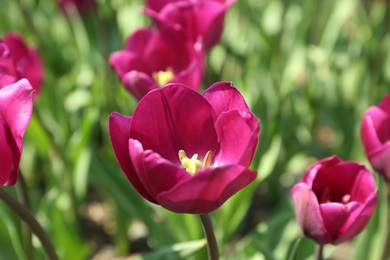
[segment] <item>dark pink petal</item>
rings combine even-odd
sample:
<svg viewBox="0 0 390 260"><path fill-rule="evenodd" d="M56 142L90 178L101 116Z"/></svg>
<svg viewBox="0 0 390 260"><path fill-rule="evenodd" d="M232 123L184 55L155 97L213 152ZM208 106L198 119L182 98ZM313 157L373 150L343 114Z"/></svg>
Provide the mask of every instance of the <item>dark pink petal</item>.
<svg viewBox="0 0 390 260"><path fill-rule="evenodd" d="M230 197L253 181L257 177L257 172L238 165L225 165L225 166L214 168L208 168L200 170L195 176L180 183L168 191L160 193L157 199L160 205L169 210L179 213L202 214L206 214L219 208Z"/></svg>
<svg viewBox="0 0 390 260"><path fill-rule="evenodd" d="M386 132L390 131L390 120L389 122L390 117L387 113L378 107L373 106L369 108L364 115L361 127L361 137L366 153L369 158L373 152L374 153L379 149L380 149L390 136Z"/></svg>
<svg viewBox="0 0 390 260"><path fill-rule="evenodd" d="M318 205L320 206L320 210L324 224L330 237L332 241L338 236L338 233L340 229L344 224L348 217L349 213L346 205L339 203L325 203Z"/></svg>
<svg viewBox="0 0 390 260"><path fill-rule="evenodd" d="M8 136L7 141L8 145L12 145L13 159L13 164L12 171L6 184L7 185L11 186L15 184L17 180L20 159L23 147L23 136L31 117L33 106L32 94L33 90L30 84L25 78L13 84L5 87L0 90L0 117L3 124L4 128L3 136ZM11 158L7 154L6 158Z"/></svg>
<svg viewBox="0 0 390 260"><path fill-rule="evenodd" d="M390 159L389 161L390 155L390 142L387 142L386 144L381 147L382 148L378 150L370 155L368 158L372 166L375 170L376 171L384 176L387 181L390 181Z"/></svg>
<svg viewBox="0 0 390 260"><path fill-rule="evenodd" d="M212 105L218 116L223 112L226 112L232 109L238 109L244 116L248 113L251 114L250 110L240 92L235 88L233 86L231 82L217 82L201 94L209 101L209 103Z"/></svg>
<svg viewBox="0 0 390 260"><path fill-rule="evenodd" d="M109 118L109 133L114 152L119 164L126 176L134 187L141 195L152 203L156 203L156 201L151 197L142 184L138 177L131 160L129 151L128 144L130 137L130 126L132 119L131 117L123 116L120 113L112 112Z"/></svg>
<svg viewBox="0 0 390 260"><path fill-rule="evenodd" d="M195 90L198 90L201 83L202 77L203 79L204 65L204 53L200 43L195 43L194 46L194 55L191 62L188 66L181 71L179 71L171 81L171 83L180 83L189 87Z"/></svg>
<svg viewBox="0 0 390 260"><path fill-rule="evenodd" d="M387 112L389 115L390 117L390 94L387 94L381 101L378 105L378 107Z"/></svg>
<svg viewBox="0 0 390 260"><path fill-rule="evenodd" d="M222 3L218 1L210 1L204 0L197 3L195 10L195 17L203 18L198 20L198 28L199 34L203 36L204 41L204 45L205 51L209 50L218 43L222 34L225 14L226 10L236 1L229 1L225 3Z"/></svg>
<svg viewBox="0 0 390 260"><path fill-rule="evenodd" d="M260 130L259 121L253 114L249 112L243 117L239 110L235 109L223 113L218 118L215 125L221 148L218 155L217 154L215 163L218 165L225 164L238 164L248 168L253 157L258 141L258 137Z"/></svg>
<svg viewBox="0 0 390 260"><path fill-rule="evenodd" d="M332 242L334 244L339 244L348 240L352 238L361 232L364 228L368 222L371 216L375 209L376 205L378 201L378 192L376 191L369 197L364 205L359 207L351 213L348 219L344 225L340 230L340 234L338 238Z"/></svg>
<svg viewBox="0 0 390 260"><path fill-rule="evenodd" d="M304 183L300 182L294 186L291 192L294 203L297 220L303 231L305 235L313 239L318 243L322 245L331 242L330 237L325 226L320 210L317 198L311 188Z"/></svg>
<svg viewBox="0 0 390 260"><path fill-rule="evenodd" d="M145 50L152 37L156 34L156 31L152 29L148 28L143 28L139 29L130 36L126 41L125 46L125 50L135 53L141 57L145 56L144 55Z"/></svg>
<svg viewBox="0 0 390 260"><path fill-rule="evenodd" d="M145 150L149 149L159 154L164 158L180 165L180 161L178 155L179 150L184 150L190 158L196 152L199 156L200 161L210 149L214 154L218 144L217 135L214 126L215 114L213 109L209 103L197 92L181 84L170 84L160 89L153 90L140 101L134 112L131 124L131 128L130 137L139 141L143 146Z"/></svg>
<svg viewBox="0 0 390 260"><path fill-rule="evenodd" d="M368 171L362 164L362 168L357 175L355 179L355 181L351 191L350 192L350 201L355 201L364 204L369 197L376 192L375 181L370 171Z"/></svg>
<svg viewBox="0 0 390 260"><path fill-rule="evenodd" d="M148 44L145 48L144 53L142 58L148 62L148 64L152 71L165 71L168 67L172 68L175 74L182 70L187 68L194 58L197 58L193 43L189 42L182 38L180 34L173 31L164 31L164 32L155 30L152 36L149 40Z"/></svg>
<svg viewBox="0 0 390 260"><path fill-rule="evenodd" d="M3 120L0 115L0 170L0 186L3 186L8 180L9 179L13 169L14 165L13 154L14 140L9 130L9 129L8 125L3 122Z"/></svg>
<svg viewBox="0 0 390 260"><path fill-rule="evenodd" d="M322 194L326 189L330 189L329 198L330 202L342 202L344 195L351 195L351 193L356 181L360 177L360 172L365 170L364 165L354 162L350 161L348 162L338 163L338 164L328 168L323 167L318 171L312 186L312 190L316 193L318 198L322 198ZM371 190L370 195L373 190Z"/></svg>
<svg viewBox="0 0 390 260"><path fill-rule="evenodd" d="M137 174L143 185L153 199L156 199L159 193L169 190L179 183L193 176L183 168L178 165L166 160L159 155L150 150L144 151L141 143L136 140L130 138L129 145L130 156Z"/></svg>
<svg viewBox="0 0 390 260"><path fill-rule="evenodd" d="M118 51L111 54L109 61L110 66L112 67L120 79L122 80L123 76L128 72L133 70L147 72L149 71L148 67L145 63L143 59L136 53L131 52L126 50L120 50L122 51Z"/></svg>
<svg viewBox="0 0 390 260"><path fill-rule="evenodd" d="M313 184L313 182L319 170L326 169L330 167L332 167L338 164L343 162L339 157L335 156L332 156L321 160L312 166L304 175L302 179L302 182L304 182L309 186L311 187Z"/></svg>
<svg viewBox="0 0 390 260"><path fill-rule="evenodd" d="M158 12L166 5L170 3L179 1L181 0L145 0L145 3L148 8L150 8L155 11Z"/></svg>
<svg viewBox="0 0 390 260"><path fill-rule="evenodd" d="M24 78L28 79L33 88L37 92L33 93L36 95L38 94L43 81L44 73L43 65L36 49L28 47L24 42L21 36L17 33L9 33L11 32L5 34L3 41L8 47L14 60L16 69L18 71L19 79Z"/></svg>
<svg viewBox="0 0 390 260"><path fill-rule="evenodd" d="M125 87L132 95L139 100L152 90L155 89L159 88L158 84L148 75L142 72L134 70L132 70L124 75L122 79L122 83Z"/></svg>

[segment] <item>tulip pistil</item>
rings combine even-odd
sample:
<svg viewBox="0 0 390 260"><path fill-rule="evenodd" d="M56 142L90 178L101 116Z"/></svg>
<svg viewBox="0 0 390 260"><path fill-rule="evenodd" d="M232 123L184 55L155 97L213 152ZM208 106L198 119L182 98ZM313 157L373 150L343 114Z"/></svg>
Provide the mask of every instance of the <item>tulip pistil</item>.
<svg viewBox="0 0 390 260"><path fill-rule="evenodd" d="M169 82L174 78L174 75L172 67L167 67L166 71L161 71L155 72L154 71L152 75L154 80L160 85L158 86L163 86L167 84Z"/></svg>
<svg viewBox="0 0 390 260"><path fill-rule="evenodd" d="M203 162L203 164L198 159L198 154L194 154L191 158L188 158L184 150L180 150L178 154L182 165L186 170L188 172L193 175L195 175L200 169L200 165L202 164L202 168L206 168L210 165L212 152L210 151L207 152Z"/></svg>

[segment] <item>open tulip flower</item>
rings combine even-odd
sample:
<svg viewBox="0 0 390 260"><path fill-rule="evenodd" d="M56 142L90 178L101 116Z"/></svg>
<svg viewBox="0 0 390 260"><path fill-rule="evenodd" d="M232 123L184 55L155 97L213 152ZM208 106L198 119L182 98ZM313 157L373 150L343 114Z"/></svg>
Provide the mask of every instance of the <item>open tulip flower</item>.
<svg viewBox="0 0 390 260"><path fill-rule="evenodd" d="M43 67L40 58L36 49L27 47L22 38L18 33L8 32L4 36L0 41L0 88L16 82L17 81L23 78L29 79L28 80L35 91L35 95L38 94L43 81Z"/></svg>
<svg viewBox="0 0 390 260"><path fill-rule="evenodd" d="M33 106L33 98L32 100L33 89L30 84L26 79L23 79L13 84L0 89L0 186L11 186L15 184L18 176L19 166L23 145L23 136L31 117Z"/></svg>
<svg viewBox="0 0 390 260"><path fill-rule="evenodd" d="M138 99L141 99L145 94L154 89L160 88L168 83L182 83L198 91L202 79L204 67L204 57L201 44L189 42L178 33L173 31L167 30L163 32L147 28L144 28L137 31L126 40L125 49L111 54L109 62L112 67L120 79L125 88Z"/></svg>
<svg viewBox="0 0 390 260"><path fill-rule="evenodd" d="M388 182L390 182L390 94L388 94L379 104L378 106L373 106L368 109L364 115L361 127L361 138L367 156L373 168L379 173L383 175Z"/></svg>
<svg viewBox="0 0 390 260"><path fill-rule="evenodd" d="M180 32L194 42L201 38L206 52L214 46L214 45L218 43L222 33L225 14L226 10L237 0L230 1L220 0L195 0L171 1L149 0L145 2L148 7L144 9L145 13L151 17L160 29L169 28Z"/></svg>
<svg viewBox="0 0 390 260"><path fill-rule="evenodd" d="M361 164L351 161L343 162L340 158L333 156L320 161L310 168L304 175L301 181L293 187L291 192L295 207L295 211L298 222L305 235L315 240L320 246L329 243L338 244L350 239L359 233L366 225L374 210L378 200L378 194L372 174Z"/></svg>
<svg viewBox="0 0 390 260"><path fill-rule="evenodd" d="M219 208L227 199L254 180L258 173L248 169L257 145L260 128L258 119L252 114L240 93L228 82L218 82L201 94L192 89L181 84L171 84L148 93L139 103L132 117L124 116L115 112L110 115L109 122L110 137L115 155L124 173L135 188L144 198L169 210L179 213L206 214Z"/></svg>

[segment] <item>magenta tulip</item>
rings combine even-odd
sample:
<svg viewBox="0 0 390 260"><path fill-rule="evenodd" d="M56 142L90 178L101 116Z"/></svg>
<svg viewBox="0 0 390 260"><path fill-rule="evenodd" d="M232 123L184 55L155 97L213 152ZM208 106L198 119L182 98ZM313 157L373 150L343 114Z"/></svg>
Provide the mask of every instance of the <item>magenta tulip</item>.
<svg viewBox="0 0 390 260"><path fill-rule="evenodd" d="M38 95L43 81L43 67L40 58L36 49L27 47L22 38L18 33L9 32L5 34L3 38L0 41L0 88L11 84L23 78L28 79L34 90L35 90L34 95Z"/></svg>
<svg viewBox="0 0 390 260"><path fill-rule="evenodd" d="M11 186L15 184L18 176L19 166L23 145L23 136L31 117L33 106L33 101L32 97L33 93L33 89L29 82L25 79L23 79L13 84L0 89L0 169L0 186L6 185Z"/></svg>
<svg viewBox="0 0 390 260"><path fill-rule="evenodd" d="M388 94L379 104L378 106L373 106L368 109L364 115L361 127L361 138L367 156L373 168L385 177L386 181L390 182L390 94Z"/></svg>
<svg viewBox="0 0 390 260"><path fill-rule="evenodd" d="M228 1L222 0L198 0L168 1L151 0L147 1L146 0L147 8L145 8L145 13L150 16L158 27L162 30L169 28L177 31L188 37L190 41L195 42L200 38L204 46L206 52L219 42L222 33L225 14L226 10L237 0Z"/></svg>
<svg viewBox="0 0 390 260"><path fill-rule="evenodd" d="M350 239L357 235L366 225L374 210L378 200L378 193L375 187L375 182L371 173L361 164L351 161L344 162L336 156L332 156L318 162L307 171L300 182L294 186L291 192L295 207L295 211L298 222L305 235L315 240L318 244L323 245L329 243L338 244Z"/></svg>
<svg viewBox="0 0 390 260"><path fill-rule="evenodd" d="M166 31L163 33L159 31L147 28L143 28L135 32L132 36L127 39L124 50L118 51L111 55L109 63L115 71L125 88L138 99L140 99L151 90L159 88L169 83L182 83L196 90L200 87L204 68L204 58L203 51L200 44L193 44L183 39L179 33Z"/></svg>
<svg viewBox="0 0 390 260"><path fill-rule="evenodd" d="M258 119L253 115L239 92L228 82L218 82L201 94L181 84L170 84L162 88L149 92L139 103L132 117L123 116L115 112L110 115L109 122L109 131L114 152L121 168L134 187L144 198L169 210L180 213L204 214L215 210L234 194L254 180L258 173L248 169L256 148L260 129Z"/></svg>

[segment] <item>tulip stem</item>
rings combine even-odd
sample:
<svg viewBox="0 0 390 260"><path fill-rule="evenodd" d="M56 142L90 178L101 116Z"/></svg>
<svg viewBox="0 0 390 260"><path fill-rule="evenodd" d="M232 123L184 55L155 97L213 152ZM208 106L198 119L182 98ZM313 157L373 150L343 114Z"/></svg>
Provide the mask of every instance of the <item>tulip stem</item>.
<svg viewBox="0 0 390 260"><path fill-rule="evenodd" d="M22 204L9 192L2 186L0 189L0 199L4 201L24 222L28 225L33 233L37 236L40 241L46 256L50 260L58 260L58 257L56 253L53 245L48 235L27 208Z"/></svg>
<svg viewBox="0 0 390 260"><path fill-rule="evenodd" d="M387 228L387 232L385 240L385 243L383 248L382 255L381 259L384 260L388 259L390 243L390 183L386 182L387 193L388 207L388 219Z"/></svg>
<svg viewBox="0 0 390 260"><path fill-rule="evenodd" d="M325 259L323 257L323 245L317 244L315 255L315 260L321 260Z"/></svg>
<svg viewBox="0 0 390 260"><path fill-rule="evenodd" d="M26 183L23 176L22 172L19 170L18 180L16 184L16 188L17 194L19 198L26 208L31 211L31 207L28 192ZM27 260L33 260L34 258L34 249L32 243L32 235L31 231L29 227L26 223L22 223L22 233L23 235L24 245L26 248L26 254Z"/></svg>
<svg viewBox="0 0 390 260"><path fill-rule="evenodd" d="M208 214L201 214L200 217L202 222L203 228L207 242L208 254L209 260L218 260L219 258L219 252L218 247L213 228L211 219L210 218Z"/></svg>

